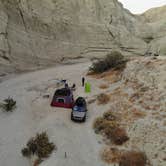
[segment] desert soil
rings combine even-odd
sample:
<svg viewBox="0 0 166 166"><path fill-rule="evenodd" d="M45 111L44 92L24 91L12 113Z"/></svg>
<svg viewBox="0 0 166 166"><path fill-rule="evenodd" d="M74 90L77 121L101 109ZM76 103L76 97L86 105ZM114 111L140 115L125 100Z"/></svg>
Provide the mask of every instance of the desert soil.
<svg viewBox="0 0 166 166"><path fill-rule="evenodd" d="M25 74L5 81L0 84L0 99L1 101L9 96L13 97L17 102L17 108L11 113L0 112L0 132L1 130L0 139L0 165L7 166L13 165L14 166L29 166L29 161L21 156L21 150L26 144L26 142L38 132L46 131L48 133L49 137L56 145L58 149L57 152L53 153L49 159L45 160L41 165L46 166L50 166L54 165L63 166L69 165L70 166L94 166L98 165L102 166L107 165L100 160L99 152L101 147L100 140L94 133L92 127L92 123L95 117L99 116L100 112L96 108L91 105L89 107L88 117L86 123L75 123L70 120L71 109L55 108L51 108L50 104L52 96L56 88L57 79L68 79L69 84L76 83L77 89L75 93L75 97L80 96L88 97L89 99L100 90L91 89L93 93L86 95L81 85L81 76L85 75L90 63L80 63L82 64L67 65L46 70ZM99 83L88 79L94 85ZM50 94L50 98L45 98L42 96ZM65 151L67 155L65 159Z"/></svg>
<svg viewBox="0 0 166 166"><path fill-rule="evenodd" d="M46 131L51 141L55 143L58 149L49 158L42 162L41 166L51 166L55 165L62 166L105 166L107 165L114 166L114 163L106 163L101 160L101 151L106 147L116 147L108 142L101 136L95 134L92 126L95 118L102 116L103 113L110 110L115 112L119 117L121 124L126 130L131 139L122 146L115 148L126 150L139 150L145 152L148 158L153 166L166 166L166 160L165 156L166 152L166 121L165 123L166 94L165 90L166 86L166 63L165 59L141 58L133 58L128 63L123 73L109 71L103 74L95 76L86 76L89 67L91 63L87 62L76 64L59 66L54 68L34 72L25 74L11 78L0 83L0 101L10 96L14 98L17 102L17 106L14 111L7 113L0 110L0 165L5 166L30 166L30 161L21 156L21 150L30 138L36 135L36 133ZM74 94L75 98L79 96L85 97L88 102L88 115L86 123L75 123L70 120L71 109L55 108L50 107L50 103L54 92L57 87L57 81L61 79L67 79L71 86L74 82L77 88ZM110 102L105 105L98 105L95 97L101 93L107 93L110 97ZM92 86L92 93L86 94L81 86L81 77L85 75L87 81L91 82ZM98 88L104 84L108 85L106 89ZM49 94L49 98L45 97ZM64 156L66 152L67 157Z"/></svg>

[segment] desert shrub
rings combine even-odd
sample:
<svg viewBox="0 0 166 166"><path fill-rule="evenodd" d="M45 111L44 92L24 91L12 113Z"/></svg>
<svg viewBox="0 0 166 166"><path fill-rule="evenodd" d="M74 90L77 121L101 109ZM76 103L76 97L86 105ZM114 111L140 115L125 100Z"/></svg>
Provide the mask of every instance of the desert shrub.
<svg viewBox="0 0 166 166"><path fill-rule="evenodd" d="M12 112L13 110L16 106L16 102L13 98L7 97L9 98L5 99L3 103L2 102L0 106L4 109L3 110L7 112Z"/></svg>
<svg viewBox="0 0 166 166"><path fill-rule="evenodd" d="M93 124L93 127L95 131L95 133L99 134L103 134L109 141L117 145L121 145L127 141L129 140L129 138L125 130L126 129L121 128L119 123L119 119L112 111L108 111L103 114L103 117L96 118L96 119Z"/></svg>
<svg viewBox="0 0 166 166"><path fill-rule="evenodd" d="M127 141L128 141L129 137L127 135L125 130L119 127L117 123L115 122L117 121L111 121L107 120L102 117L100 117L96 119L93 125L93 127L95 131L96 134L101 133L105 135L107 139L111 141L112 142L117 145L121 145Z"/></svg>
<svg viewBox="0 0 166 166"><path fill-rule="evenodd" d="M117 51L115 51L111 52L111 53L107 55L105 60L106 60L110 69L113 68L117 69L121 69L125 67L127 60L126 58L125 60L125 58L121 53Z"/></svg>
<svg viewBox="0 0 166 166"><path fill-rule="evenodd" d="M52 151L56 149L55 145L53 143L49 142L49 140L47 134L44 132L40 134L35 135L37 136L35 137L30 139L28 142L26 147L21 150L23 151L21 151L23 156L25 157L29 157L34 154L36 154L39 158L40 159L46 158L50 156L49 155L53 152Z"/></svg>
<svg viewBox="0 0 166 166"><path fill-rule="evenodd" d="M101 89L105 89L109 88L109 86L105 84L102 84L98 87Z"/></svg>
<svg viewBox="0 0 166 166"><path fill-rule="evenodd" d="M97 96L98 104L107 104L108 103L110 99L109 95L103 93Z"/></svg>
<svg viewBox="0 0 166 166"><path fill-rule="evenodd" d="M117 145L121 145L127 141L129 140L129 136L128 138L126 131L122 128L116 127L111 129L108 131L107 129L107 137L110 138L110 139L113 143Z"/></svg>
<svg viewBox="0 0 166 166"><path fill-rule="evenodd" d="M21 152L24 157L30 157L31 153L31 152L29 148L23 148Z"/></svg>
<svg viewBox="0 0 166 166"><path fill-rule="evenodd" d="M146 166L144 165L148 164L146 154L142 152L136 151L129 151L119 150L116 148L106 148L102 151L101 155L102 159L109 164L112 163L118 163L119 165L120 166Z"/></svg>
<svg viewBox="0 0 166 166"><path fill-rule="evenodd" d="M118 119L117 118L111 111L107 111L109 112L105 112L103 115L103 118L110 121L114 121Z"/></svg>
<svg viewBox="0 0 166 166"><path fill-rule="evenodd" d="M108 70L109 68L108 63L106 61L102 60L98 60L98 61L93 62L92 66L89 68L89 72L92 73L102 73Z"/></svg>
<svg viewBox="0 0 166 166"><path fill-rule="evenodd" d="M96 133L98 133L104 129L104 126L105 120L101 117L98 118L97 117L93 124L93 128L94 128Z"/></svg>
<svg viewBox="0 0 166 166"><path fill-rule="evenodd" d="M102 151L101 156L102 160L109 164L112 163L119 163L119 160L121 155L121 151L116 148L112 148L108 147L110 148L106 148Z"/></svg>
<svg viewBox="0 0 166 166"><path fill-rule="evenodd" d="M112 122L105 119L101 117L97 118L94 122L93 127L94 128L96 133L100 133L103 132L105 134L107 130L108 129L112 129L117 126L116 122Z"/></svg>
<svg viewBox="0 0 166 166"><path fill-rule="evenodd" d="M124 57L120 52L115 51L113 52L112 52L109 54L102 60L95 61L90 68L89 71L95 73L101 73L106 71L110 69L117 69L117 70L125 68L127 61Z"/></svg>
<svg viewBox="0 0 166 166"><path fill-rule="evenodd" d="M143 152L129 151L131 152L126 152L121 155L119 163L119 166L145 166L147 162L147 158L145 154Z"/></svg>

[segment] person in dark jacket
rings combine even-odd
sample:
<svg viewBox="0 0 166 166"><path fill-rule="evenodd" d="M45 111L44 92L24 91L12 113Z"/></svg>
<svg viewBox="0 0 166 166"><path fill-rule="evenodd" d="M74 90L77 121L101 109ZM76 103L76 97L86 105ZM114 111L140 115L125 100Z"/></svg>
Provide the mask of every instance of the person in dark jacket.
<svg viewBox="0 0 166 166"><path fill-rule="evenodd" d="M85 83L85 79L86 78L82 77L82 87L84 87Z"/></svg>

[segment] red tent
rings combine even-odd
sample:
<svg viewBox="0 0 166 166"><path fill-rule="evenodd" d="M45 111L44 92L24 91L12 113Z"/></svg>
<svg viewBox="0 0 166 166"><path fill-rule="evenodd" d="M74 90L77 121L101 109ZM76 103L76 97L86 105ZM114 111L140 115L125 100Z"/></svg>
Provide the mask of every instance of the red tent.
<svg viewBox="0 0 166 166"><path fill-rule="evenodd" d="M56 107L72 108L74 103L73 95L72 91L68 88L64 88L56 90L51 103L51 106Z"/></svg>

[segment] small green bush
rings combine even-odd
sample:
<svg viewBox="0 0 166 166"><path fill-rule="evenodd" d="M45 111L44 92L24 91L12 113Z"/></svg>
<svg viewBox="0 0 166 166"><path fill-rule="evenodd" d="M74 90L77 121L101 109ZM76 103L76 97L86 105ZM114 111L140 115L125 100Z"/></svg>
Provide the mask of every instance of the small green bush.
<svg viewBox="0 0 166 166"><path fill-rule="evenodd" d="M90 68L89 71L95 73L102 73L108 70L109 68L108 64L103 60L99 60L95 62L94 62Z"/></svg>
<svg viewBox="0 0 166 166"><path fill-rule="evenodd" d="M125 59L125 57L119 52L115 51L113 52L112 52L106 56L103 60L99 60L93 63L91 67L89 68L89 72L98 73L102 73L110 69L115 69L117 70L124 69L126 65L127 61L127 59Z"/></svg>
<svg viewBox="0 0 166 166"><path fill-rule="evenodd" d="M108 64L109 68L111 68L120 69L125 63L126 65L126 59L124 57L120 52L115 51L113 52L112 52L106 56L106 59L105 59Z"/></svg>
<svg viewBox="0 0 166 166"><path fill-rule="evenodd" d="M41 159L48 158L51 153L52 153L52 151L56 149L55 145L53 143L49 142L48 136L47 136L46 132L44 132L40 134L35 135L37 136L35 137L30 139L28 142L26 147L21 150L23 151L21 151L23 156L25 157L29 157L34 154L36 154L40 160Z"/></svg>
<svg viewBox="0 0 166 166"><path fill-rule="evenodd" d="M7 97L9 98L5 99L3 103L2 102L0 106L4 109L3 110L7 112L12 112L13 110L16 106L16 102L13 98Z"/></svg>

